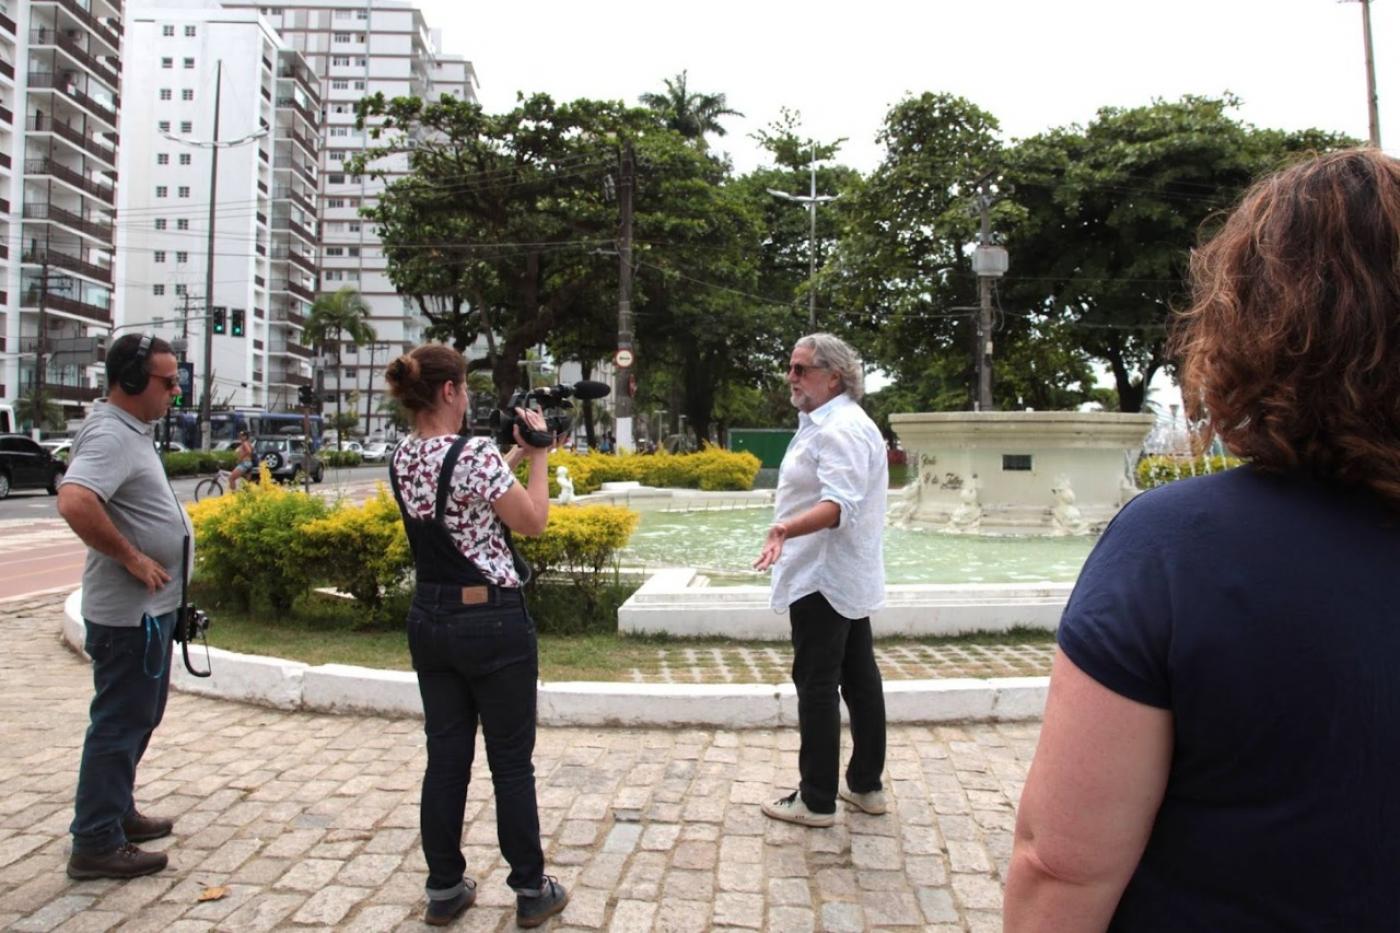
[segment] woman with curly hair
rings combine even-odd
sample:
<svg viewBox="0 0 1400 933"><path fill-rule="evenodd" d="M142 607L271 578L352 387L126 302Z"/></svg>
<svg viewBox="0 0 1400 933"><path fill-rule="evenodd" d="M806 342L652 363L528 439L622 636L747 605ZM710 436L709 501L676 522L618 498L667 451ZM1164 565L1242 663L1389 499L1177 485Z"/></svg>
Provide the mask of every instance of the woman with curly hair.
<svg viewBox="0 0 1400 933"><path fill-rule="evenodd" d="M1400 927L1400 557L1400 162L1372 148L1316 157L1261 180L1192 260L1193 300L1172 333L1187 405L1247 466L1155 489L1133 500L1109 527L1086 564L1063 616L1040 741L1020 803L1005 900L1006 930L1376 930Z"/></svg>

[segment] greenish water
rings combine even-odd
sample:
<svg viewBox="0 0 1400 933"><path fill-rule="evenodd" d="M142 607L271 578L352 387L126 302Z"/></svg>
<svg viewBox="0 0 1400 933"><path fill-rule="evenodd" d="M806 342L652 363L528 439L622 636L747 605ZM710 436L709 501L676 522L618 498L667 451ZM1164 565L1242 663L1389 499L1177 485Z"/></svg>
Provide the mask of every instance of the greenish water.
<svg viewBox="0 0 1400 933"><path fill-rule="evenodd" d="M1069 538L961 536L887 527L884 550L887 583L940 583L1073 582L1096 539L1085 537ZM685 513L643 512L640 525L621 557L622 564L650 566L690 566L712 575L714 584L762 584L769 575L750 571L773 515L770 508Z"/></svg>

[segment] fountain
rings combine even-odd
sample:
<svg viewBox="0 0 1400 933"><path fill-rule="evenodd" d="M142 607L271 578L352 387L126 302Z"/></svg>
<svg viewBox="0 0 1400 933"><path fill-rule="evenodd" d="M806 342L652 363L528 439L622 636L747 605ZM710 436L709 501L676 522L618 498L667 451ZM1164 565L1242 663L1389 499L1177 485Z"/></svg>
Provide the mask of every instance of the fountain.
<svg viewBox="0 0 1400 933"><path fill-rule="evenodd" d="M917 480L891 511L895 523L956 533L995 535L1077 535L1098 533L1136 491L1131 470L1144 439L1156 420L1153 415L1094 412L946 412L891 415L889 423L919 468Z"/></svg>

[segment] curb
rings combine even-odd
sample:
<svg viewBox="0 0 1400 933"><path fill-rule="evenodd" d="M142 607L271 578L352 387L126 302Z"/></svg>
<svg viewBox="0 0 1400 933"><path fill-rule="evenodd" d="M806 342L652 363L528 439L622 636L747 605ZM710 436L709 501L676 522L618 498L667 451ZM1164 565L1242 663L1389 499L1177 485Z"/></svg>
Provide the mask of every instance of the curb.
<svg viewBox="0 0 1400 933"><path fill-rule="evenodd" d="M537 720L540 726L769 728L797 726L797 698L793 684L638 684L603 682L561 682L539 684ZM315 665L209 648L214 675L207 679L191 677L176 657L172 657L172 686L183 692L288 710L422 718L422 708L415 675L408 671L390 671L339 664ZM1020 721L1040 718L1044 707L1049 677L913 680L887 681L884 686L887 723L918 724L984 721ZM85 628L80 613L81 589L65 600L62 633L65 644L84 657Z"/></svg>

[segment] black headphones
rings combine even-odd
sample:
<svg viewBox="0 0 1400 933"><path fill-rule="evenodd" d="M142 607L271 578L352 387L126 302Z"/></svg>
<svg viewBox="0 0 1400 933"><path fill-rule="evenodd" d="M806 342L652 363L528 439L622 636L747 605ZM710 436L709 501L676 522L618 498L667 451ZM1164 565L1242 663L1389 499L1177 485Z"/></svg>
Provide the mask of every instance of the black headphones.
<svg viewBox="0 0 1400 933"><path fill-rule="evenodd" d="M147 363L154 337L150 335L143 335L132 358L123 366L118 375L118 384L127 394L138 395L144 392L149 383L150 376Z"/></svg>

